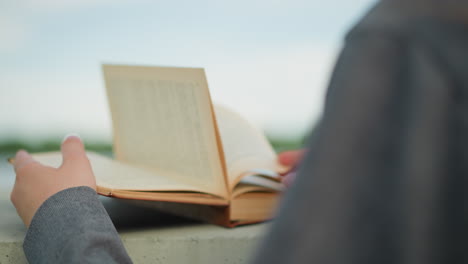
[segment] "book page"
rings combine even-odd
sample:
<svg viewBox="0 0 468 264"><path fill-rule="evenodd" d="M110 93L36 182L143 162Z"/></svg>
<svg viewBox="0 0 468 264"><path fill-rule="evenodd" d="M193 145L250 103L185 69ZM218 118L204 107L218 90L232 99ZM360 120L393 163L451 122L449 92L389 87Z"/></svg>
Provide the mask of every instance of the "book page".
<svg viewBox="0 0 468 264"><path fill-rule="evenodd" d="M203 69L187 68L153 67L131 66L114 66L107 65L103 67L113 123L114 135L114 151L117 160L151 170L159 170L171 172L167 176L184 183L217 195L225 197L227 193L219 147L216 140L215 123L213 117L211 101L205 76Z"/></svg>
<svg viewBox="0 0 468 264"><path fill-rule="evenodd" d="M141 168L133 167L123 163L116 161L104 156L91 152L87 152L96 180L96 184L100 187L116 190L152 191L181 191L204 192L203 190L183 183L176 180L175 177L168 177L168 172L154 170L150 171ZM56 168L60 167L62 163L62 154L59 152L51 152L47 153L32 154L34 159L43 164Z"/></svg>
<svg viewBox="0 0 468 264"><path fill-rule="evenodd" d="M281 183L272 181L265 178L259 177L248 177L242 179L239 184L237 184L232 193L233 199L242 194L250 192L281 192L285 190L285 186Z"/></svg>
<svg viewBox="0 0 468 264"><path fill-rule="evenodd" d="M239 182L241 177L247 172L258 169L267 170L273 173L278 170L277 158L276 154L268 141L262 132L240 116L240 115L220 105L215 105L215 110L216 118L223 146L224 153L228 174L229 185L231 189Z"/></svg>

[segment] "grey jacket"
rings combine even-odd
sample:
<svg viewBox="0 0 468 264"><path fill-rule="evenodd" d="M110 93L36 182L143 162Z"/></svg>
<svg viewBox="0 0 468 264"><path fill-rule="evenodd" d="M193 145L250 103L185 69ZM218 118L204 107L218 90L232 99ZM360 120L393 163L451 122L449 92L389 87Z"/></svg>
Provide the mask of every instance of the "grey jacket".
<svg viewBox="0 0 468 264"><path fill-rule="evenodd" d="M59 192L48 199L42 204L34 216L26 235L23 246L25 254L29 263L132 263L108 215L94 190L88 187L76 187Z"/></svg>
<svg viewBox="0 0 468 264"><path fill-rule="evenodd" d="M299 170L297 181L288 194L272 229L256 257L255 263L380 263L419 263L423 264L468 263L467 205L468 173L468 1L443 0L388 0L380 3L348 33L345 46L335 68L328 91L323 118L319 128L309 142L309 151Z"/></svg>
<svg viewBox="0 0 468 264"><path fill-rule="evenodd" d="M467 219L468 131L468 7L467 1L437 0L384 0L377 5L349 34L333 75L328 92L324 114L320 127L309 142L309 151L299 170L296 184L289 191L271 231L255 256L254 263L441 263L465 263L467 256ZM126 263L130 261L113 226L93 191L84 187L66 190L53 196L43 204L34 217L24 243L25 254L31 263Z"/></svg>

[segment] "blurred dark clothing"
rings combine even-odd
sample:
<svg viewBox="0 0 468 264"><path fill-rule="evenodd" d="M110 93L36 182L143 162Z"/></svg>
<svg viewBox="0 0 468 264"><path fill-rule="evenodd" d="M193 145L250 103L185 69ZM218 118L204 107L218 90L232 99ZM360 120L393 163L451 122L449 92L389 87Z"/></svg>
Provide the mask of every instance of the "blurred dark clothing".
<svg viewBox="0 0 468 264"><path fill-rule="evenodd" d="M310 150L299 170L297 181L287 194L279 215L253 263L380 263L467 263L468 245L467 237L468 143L468 1L410 1L388 0L379 3L350 31L332 77L326 100L324 115L318 131L313 134L308 146Z"/></svg>

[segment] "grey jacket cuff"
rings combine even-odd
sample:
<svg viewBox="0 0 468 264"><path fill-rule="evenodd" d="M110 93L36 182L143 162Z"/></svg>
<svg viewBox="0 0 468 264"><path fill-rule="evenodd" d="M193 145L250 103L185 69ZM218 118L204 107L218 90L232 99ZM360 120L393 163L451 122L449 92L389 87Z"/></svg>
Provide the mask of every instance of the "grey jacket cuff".
<svg viewBox="0 0 468 264"><path fill-rule="evenodd" d="M131 263L118 234L96 193L93 189L84 186L66 189L48 198L40 207L34 216L25 238L23 246L26 257L30 263Z"/></svg>

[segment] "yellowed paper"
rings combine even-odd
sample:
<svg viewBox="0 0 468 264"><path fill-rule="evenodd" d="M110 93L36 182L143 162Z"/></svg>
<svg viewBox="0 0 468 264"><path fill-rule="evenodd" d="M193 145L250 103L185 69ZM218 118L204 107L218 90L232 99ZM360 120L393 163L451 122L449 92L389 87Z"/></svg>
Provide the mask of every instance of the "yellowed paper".
<svg viewBox="0 0 468 264"><path fill-rule="evenodd" d="M245 172L254 169L270 170L273 174L278 168L276 154L262 132L236 113L220 105L215 105L215 110L216 118L222 141L228 173L229 184L232 189L238 183Z"/></svg>
<svg viewBox="0 0 468 264"><path fill-rule="evenodd" d="M227 192L216 137L215 127L208 88L203 69L185 68L151 67L129 66L116 66L104 65L104 72L110 107L112 115L114 132L114 150L117 160L149 170L160 170L171 173L166 175L175 181L184 183L223 197L227 197Z"/></svg>
<svg viewBox="0 0 468 264"><path fill-rule="evenodd" d="M154 170L150 171L132 166L126 164L92 152L87 152L96 180L97 185L105 188L112 189L139 191L182 191L205 192L205 191L195 186L191 186L177 180L169 172ZM50 152L48 153L33 154L33 158L43 164L56 168L60 166L62 162L62 155L58 152Z"/></svg>

